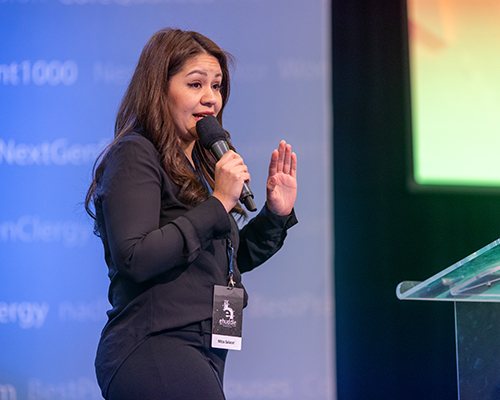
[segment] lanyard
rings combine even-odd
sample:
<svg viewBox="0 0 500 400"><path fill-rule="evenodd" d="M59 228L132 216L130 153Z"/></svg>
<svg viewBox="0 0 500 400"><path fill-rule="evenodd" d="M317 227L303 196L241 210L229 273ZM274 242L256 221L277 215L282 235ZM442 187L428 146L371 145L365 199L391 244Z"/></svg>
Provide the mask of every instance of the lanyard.
<svg viewBox="0 0 500 400"><path fill-rule="evenodd" d="M234 279L233 281L234 273L233 266L234 248L232 247L231 240L227 238L227 251L228 255L229 271L229 287L234 288L235 284Z"/></svg>
<svg viewBox="0 0 500 400"><path fill-rule="evenodd" d="M234 249L232 246L231 240L228 237L227 242L227 252L229 268L229 279L228 286L233 289L235 285L234 278L233 262L234 254ZM197 157L195 152L193 152L193 160L197 168L196 169L189 163L192 168L206 188L211 195L213 194L213 190L208 183L199 166L199 161Z"/></svg>
<svg viewBox="0 0 500 400"><path fill-rule="evenodd" d="M195 166L195 169L191 163L189 163L190 166L197 176L199 180L205 187L210 195L214 194L213 193L213 190L208 183L208 182L202 172L199 162L198 158L195 151L193 151L192 155Z"/></svg>

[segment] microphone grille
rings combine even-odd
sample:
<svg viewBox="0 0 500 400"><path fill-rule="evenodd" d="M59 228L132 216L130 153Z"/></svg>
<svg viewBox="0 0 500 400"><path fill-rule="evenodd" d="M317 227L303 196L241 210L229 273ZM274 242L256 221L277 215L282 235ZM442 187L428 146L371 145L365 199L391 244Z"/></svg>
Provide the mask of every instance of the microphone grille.
<svg viewBox="0 0 500 400"><path fill-rule="evenodd" d="M215 117L211 115L203 118L196 123L196 131L198 135L201 145L206 149L210 149L213 144L217 141L222 140L227 140L227 136L226 133Z"/></svg>

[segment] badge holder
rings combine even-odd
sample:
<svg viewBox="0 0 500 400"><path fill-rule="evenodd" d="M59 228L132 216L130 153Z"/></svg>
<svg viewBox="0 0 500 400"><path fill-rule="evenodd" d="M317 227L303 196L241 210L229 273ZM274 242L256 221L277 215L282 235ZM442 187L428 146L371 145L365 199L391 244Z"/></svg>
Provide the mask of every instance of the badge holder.
<svg viewBox="0 0 500 400"><path fill-rule="evenodd" d="M229 277L229 282L228 286L214 285L214 291L212 329L212 347L215 348L235 350L241 350L242 338L242 323L244 299L244 290L234 286L232 261L234 249L232 247L230 241L228 241Z"/></svg>

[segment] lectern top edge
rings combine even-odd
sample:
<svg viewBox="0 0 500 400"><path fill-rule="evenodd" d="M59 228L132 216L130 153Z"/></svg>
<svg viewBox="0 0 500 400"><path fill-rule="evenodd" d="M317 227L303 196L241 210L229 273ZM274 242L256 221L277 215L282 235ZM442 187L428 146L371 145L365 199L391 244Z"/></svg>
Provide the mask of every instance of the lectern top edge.
<svg viewBox="0 0 500 400"><path fill-rule="evenodd" d="M459 301L483 301L500 302L500 238L489 244L424 281L403 281L396 288L397 297L401 300Z"/></svg>

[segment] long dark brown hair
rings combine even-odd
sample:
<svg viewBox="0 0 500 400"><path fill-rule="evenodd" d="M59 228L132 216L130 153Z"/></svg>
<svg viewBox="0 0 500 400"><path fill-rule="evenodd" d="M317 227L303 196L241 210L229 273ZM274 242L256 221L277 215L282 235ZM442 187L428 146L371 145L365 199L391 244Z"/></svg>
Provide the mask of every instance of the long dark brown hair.
<svg viewBox="0 0 500 400"><path fill-rule="evenodd" d="M194 206L205 200L208 195L205 188L188 163L179 142L179 137L170 113L167 97L170 79L181 70L188 60L199 54L209 54L218 60L223 76L221 89L222 105L217 117L222 126L222 115L230 93L230 80L228 62L233 62L230 54L222 50L211 40L197 32L166 28L155 33L146 44L140 56L137 66L122 100L115 123L114 139L95 161L92 175L93 179L85 199L85 210L95 220L96 216L92 208L98 197L97 191L106 163L106 154L115 143L139 125L145 130L161 156L162 166L170 178L181 187L178 196L179 200L185 204ZM205 149L196 140L195 149L201 171L210 186L214 187L214 172L216 160L210 152ZM243 216L247 215L238 203L232 211Z"/></svg>

